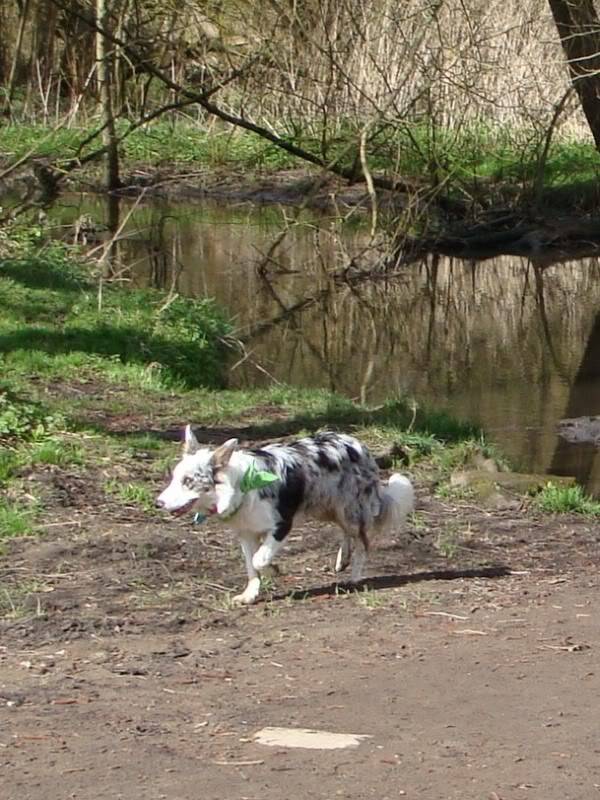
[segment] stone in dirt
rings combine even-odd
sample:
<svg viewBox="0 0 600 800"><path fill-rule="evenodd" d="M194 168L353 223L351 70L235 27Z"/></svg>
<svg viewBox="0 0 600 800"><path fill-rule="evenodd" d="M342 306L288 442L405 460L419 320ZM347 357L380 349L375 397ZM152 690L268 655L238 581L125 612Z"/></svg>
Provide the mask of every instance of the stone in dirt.
<svg viewBox="0 0 600 800"><path fill-rule="evenodd" d="M266 727L255 734L255 741L263 745L284 747L328 750L333 749L340 749L358 746L363 740L372 737L364 734L349 734L298 728Z"/></svg>

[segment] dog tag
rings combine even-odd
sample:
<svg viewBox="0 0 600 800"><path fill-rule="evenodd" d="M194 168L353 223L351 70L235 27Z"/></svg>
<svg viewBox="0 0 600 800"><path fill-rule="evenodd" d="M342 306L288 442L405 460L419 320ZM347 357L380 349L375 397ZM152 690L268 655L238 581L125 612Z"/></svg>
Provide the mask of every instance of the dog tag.
<svg viewBox="0 0 600 800"><path fill-rule="evenodd" d="M201 524L207 519L206 515L200 512L196 512L193 517L193 524Z"/></svg>

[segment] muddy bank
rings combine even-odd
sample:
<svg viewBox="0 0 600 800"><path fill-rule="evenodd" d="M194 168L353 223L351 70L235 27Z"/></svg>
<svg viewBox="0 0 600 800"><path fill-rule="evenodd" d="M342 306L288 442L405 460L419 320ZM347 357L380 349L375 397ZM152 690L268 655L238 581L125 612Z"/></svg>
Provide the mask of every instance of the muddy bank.
<svg viewBox="0 0 600 800"><path fill-rule="evenodd" d="M207 199L230 203L279 204L309 208L347 211L349 207L368 208L371 202L365 184L359 182L351 184L330 174L320 175L308 169L285 170L267 173L200 168L196 169L171 165L163 169L152 166L139 165L126 171L122 176L122 188L114 194L125 197L143 196L172 200L189 201ZM52 202L62 192L87 192L97 194L106 194L99 168L89 168L81 173L73 173L62 178L59 185L45 184L46 176L43 164L16 172L5 178L1 185L4 191L22 200L30 200L41 204ZM376 202L388 208L401 208L405 202L404 195L387 190L379 190ZM0 168L9 166L0 160Z"/></svg>

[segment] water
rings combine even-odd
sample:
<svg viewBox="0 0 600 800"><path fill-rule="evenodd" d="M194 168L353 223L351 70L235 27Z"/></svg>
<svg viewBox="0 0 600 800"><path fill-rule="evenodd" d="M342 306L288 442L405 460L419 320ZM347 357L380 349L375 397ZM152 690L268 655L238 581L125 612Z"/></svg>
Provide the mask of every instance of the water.
<svg viewBox="0 0 600 800"><path fill-rule="evenodd" d="M479 263L430 256L389 280L359 281L351 285L334 281L331 274L345 267L353 254L360 265L369 259L362 252L369 240L364 226L343 225L334 219L278 209L150 201L135 206L127 200L119 209L125 238L119 244L120 275L136 284L172 288L187 296L213 296L233 315L238 334L246 343L248 357L231 372L231 386L263 385L275 379L297 386L324 387L373 404L398 395L409 395L426 406L446 409L456 416L480 424L492 441L522 470L575 475L588 491L600 496L600 458L597 444L568 442L557 434L560 419L600 414L600 261L594 259L572 261L537 269L528 258L502 256ZM108 217L101 200L64 197L52 212L53 222L67 225L84 212L98 222Z"/></svg>

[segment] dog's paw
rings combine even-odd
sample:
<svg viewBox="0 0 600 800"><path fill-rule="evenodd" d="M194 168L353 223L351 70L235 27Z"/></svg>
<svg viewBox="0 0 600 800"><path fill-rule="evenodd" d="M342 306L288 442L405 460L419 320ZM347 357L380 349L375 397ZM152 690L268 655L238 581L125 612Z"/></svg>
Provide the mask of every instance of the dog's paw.
<svg viewBox="0 0 600 800"><path fill-rule="evenodd" d="M233 605L237 606L244 605L250 605L256 602L258 598L258 594L254 593L249 594L245 592L234 596L231 601Z"/></svg>
<svg viewBox="0 0 600 800"><path fill-rule="evenodd" d="M249 605L255 603L259 596L260 590L260 580L258 577L250 580L244 591L240 594L234 596L231 601L233 605Z"/></svg>
<svg viewBox="0 0 600 800"><path fill-rule="evenodd" d="M271 550L263 545L255 553L252 560L253 567L258 571L264 571L270 564L272 557Z"/></svg>

